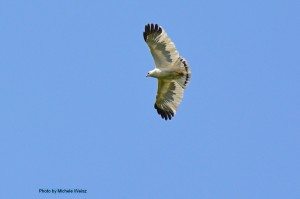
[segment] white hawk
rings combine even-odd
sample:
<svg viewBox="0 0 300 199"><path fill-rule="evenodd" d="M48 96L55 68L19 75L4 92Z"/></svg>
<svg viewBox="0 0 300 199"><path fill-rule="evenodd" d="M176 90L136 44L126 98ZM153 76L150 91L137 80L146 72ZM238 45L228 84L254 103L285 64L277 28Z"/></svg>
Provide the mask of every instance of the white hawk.
<svg viewBox="0 0 300 199"><path fill-rule="evenodd" d="M183 97L183 93L191 77L191 72L188 65L186 60L180 56L174 44L168 36L162 27L156 24L147 24L143 33L144 39L148 45L151 53L154 59L155 65L155 69L148 72L147 77L153 77L158 79L158 87L157 91L156 100L154 107L162 118L166 120L170 120L175 114L178 107L181 102Z"/></svg>

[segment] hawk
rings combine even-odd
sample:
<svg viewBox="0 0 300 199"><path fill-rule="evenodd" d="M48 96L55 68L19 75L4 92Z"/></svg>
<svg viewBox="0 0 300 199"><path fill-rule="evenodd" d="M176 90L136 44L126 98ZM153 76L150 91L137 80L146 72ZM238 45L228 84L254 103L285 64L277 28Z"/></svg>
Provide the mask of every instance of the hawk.
<svg viewBox="0 0 300 199"><path fill-rule="evenodd" d="M147 73L147 77L153 77L158 79L158 86L155 104L154 103L154 107L162 118L166 120L171 120L174 116L178 107L182 100L183 96L184 90L189 82L191 77L191 72L186 60L180 56L174 44L168 36L162 27L157 24L147 24L143 33L143 37L149 48L154 60L155 64L155 68Z"/></svg>

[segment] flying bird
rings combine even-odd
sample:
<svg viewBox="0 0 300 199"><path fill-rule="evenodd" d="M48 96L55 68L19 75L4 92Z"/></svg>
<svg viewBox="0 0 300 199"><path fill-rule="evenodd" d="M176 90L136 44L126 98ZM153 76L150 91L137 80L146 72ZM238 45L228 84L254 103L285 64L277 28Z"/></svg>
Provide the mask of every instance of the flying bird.
<svg viewBox="0 0 300 199"><path fill-rule="evenodd" d="M183 96L184 90L189 82L191 77L191 72L186 60L180 56L174 44L168 36L162 27L157 24L147 24L143 33L143 37L149 48L154 60L155 64L155 68L147 73L147 77L153 77L158 79L158 86L155 104L154 103L154 107L162 118L166 120L171 120L174 116L178 107L182 100Z"/></svg>

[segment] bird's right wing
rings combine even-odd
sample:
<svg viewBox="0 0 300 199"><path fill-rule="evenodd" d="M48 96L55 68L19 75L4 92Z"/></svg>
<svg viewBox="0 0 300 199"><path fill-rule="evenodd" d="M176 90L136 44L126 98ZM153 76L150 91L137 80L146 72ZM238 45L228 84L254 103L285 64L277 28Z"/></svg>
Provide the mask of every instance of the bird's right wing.
<svg viewBox="0 0 300 199"><path fill-rule="evenodd" d="M175 80L162 79L158 79L158 88L157 92L156 101L154 107L162 118L166 120L171 119L175 114L178 107L182 100L183 96L184 88Z"/></svg>

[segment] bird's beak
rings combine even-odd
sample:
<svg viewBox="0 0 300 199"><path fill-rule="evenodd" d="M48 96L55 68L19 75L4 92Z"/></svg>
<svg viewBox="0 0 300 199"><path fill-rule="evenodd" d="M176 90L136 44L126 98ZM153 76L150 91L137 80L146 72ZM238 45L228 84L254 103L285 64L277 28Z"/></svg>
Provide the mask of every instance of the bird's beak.
<svg viewBox="0 0 300 199"><path fill-rule="evenodd" d="M147 74L146 77L149 77L149 74Z"/></svg>

